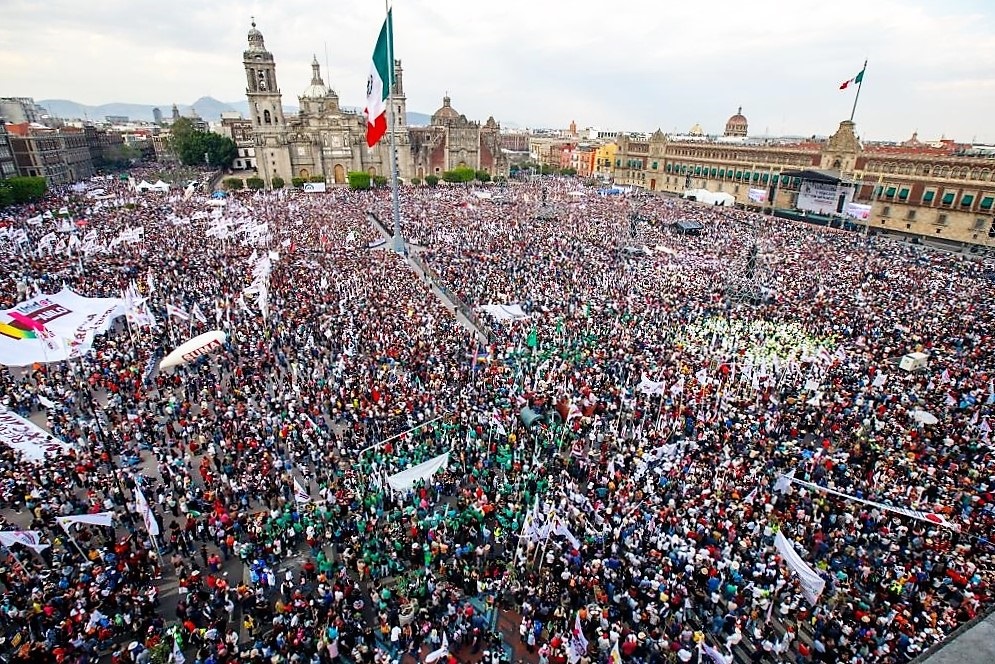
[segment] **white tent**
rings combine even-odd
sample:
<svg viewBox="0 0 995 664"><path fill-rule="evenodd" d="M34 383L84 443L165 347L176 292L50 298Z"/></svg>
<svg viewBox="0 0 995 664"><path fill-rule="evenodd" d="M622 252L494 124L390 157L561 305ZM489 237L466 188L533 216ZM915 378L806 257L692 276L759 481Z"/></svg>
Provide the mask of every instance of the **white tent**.
<svg viewBox="0 0 995 664"><path fill-rule="evenodd" d="M152 186L152 191L162 192L166 192L170 189L170 185L160 179Z"/></svg>
<svg viewBox="0 0 995 664"><path fill-rule="evenodd" d="M137 191L145 191L153 189L154 185L145 180L143 180L135 187Z"/></svg>
<svg viewBox="0 0 995 664"><path fill-rule="evenodd" d="M728 207L734 206L735 202L735 196L724 192L713 192L706 189L688 189L683 193L683 198L688 199L693 198L698 202L710 205L716 205Z"/></svg>

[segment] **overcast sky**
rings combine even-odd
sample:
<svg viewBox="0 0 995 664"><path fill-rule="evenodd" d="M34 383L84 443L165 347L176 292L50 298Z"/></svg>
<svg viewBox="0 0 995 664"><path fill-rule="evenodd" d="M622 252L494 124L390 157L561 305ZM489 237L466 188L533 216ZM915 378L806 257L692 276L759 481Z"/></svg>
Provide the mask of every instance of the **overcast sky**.
<svg viewBox="0 0 995 664"><path fill-rule="evenodd" d="M716 0L671 3L658 0L627 0L618 4L556 0L397 0L394 10L396 56L403 59L409 110L432 113L448 89L454 107L472 119L507 121L523 126L566 127L570 122L607 129L685 131L697 121L709 132L721 132L727 117L742 106L753 134L826 135L849 115L854 92L837 90L840 83L858 73L865 58L870 59L856 118L859 134L866 139L904 139L917 129L921 138L953 137L963 141L995 142L995 19L993 0L798 0L785 4ZM245 97L241 57L252 14L276 58L278 82L288 105L309 85L311 54L318 55L326 82L338 92L343 104L362 106L370 58L384 10L378 2L348 0L174 0L168 4L114 0L3 0L0 24L0 95L68 99L87 104L122 102L158 104L189 103L204 95L231 102ZM324 70L326 42L331 71Z"/></svg>

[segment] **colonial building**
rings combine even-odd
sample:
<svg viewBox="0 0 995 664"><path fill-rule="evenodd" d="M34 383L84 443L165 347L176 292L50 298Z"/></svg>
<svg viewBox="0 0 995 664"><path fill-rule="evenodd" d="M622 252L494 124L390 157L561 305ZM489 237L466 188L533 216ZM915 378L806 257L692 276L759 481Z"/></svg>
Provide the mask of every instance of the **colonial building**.
<svg viewBox="0 0 995 664"><path fill-rule="evenodd" d="M275 59L265 47L263 36L253 23L248 35L248 47L243 54L254 149L255 166L268 187L275 175L284 179L322 177L329 183L346 183L348 171L365 171L373 175L388 175L390 171L390 136L386 137L371 149L365 144L366 120L360 113L342 108L337 94L323 82L317 60L312 61L311 83L299 97L300 113L289 118L284 116L281 91L277 81ZM443 99L443 106L432 116L431 127L408 128L401 61L394 60L393 110L394 123L391 129L396 146L398 171L401 178L424 177L462 166L485 171L494 176L507 174L507 163L501 154L498 124L491 118L483 125L468 120L454 109L448 96Z"/></svg>
<svg viewBox="0 0 995 664"><path fill-rule="evenodd" d="M26 122L17 124L7 124L6 128L15 163L20 175L44 177L50 186L69 184L92 177L95 173L89 148L83 130L75 128L51 129L41 125Z"/></svg>
<svg viewBox="0 0 995 664"><path fill-rule="evenodd" d="M863 145L856 135L854 122L844 121L828 140L819 141L727 143L720 140L695 141L680 137L676 140L658 131L647 140L634 140L621 135L614 159L615 183L640 187L646 190L680 194L689 189L698 188L729 193L743 206L759 205L749 195L763 190L764 206L795 211L802 180L784 173L808 169L825 171L856 187L854 201L871 207L867 222L871 228L977 244L995 244L995 158L958 155L949 150L919 145L889 146ZM745 117L740 124L736 113L727 124L727 131L746 126Z"/></svg>
<svg viewBox="0 0 995 664"><path fill-rule="evenodd" d="M4 124L0 121L0 180L11 178L17 175L17 169L6 128Z"/></svg>

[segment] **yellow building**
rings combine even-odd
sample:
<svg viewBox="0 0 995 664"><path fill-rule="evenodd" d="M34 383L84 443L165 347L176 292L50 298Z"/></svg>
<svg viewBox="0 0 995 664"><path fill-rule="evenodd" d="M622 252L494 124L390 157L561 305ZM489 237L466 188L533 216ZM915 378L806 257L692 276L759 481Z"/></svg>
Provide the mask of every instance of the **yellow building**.
<svg viewBox="0 0 995 664"><path fill-rule="evenodd" d="M613 161L615 183L678 195L691 188L730 193L741 207L769 207L771 199L778 210L796 210L802 180L784 173L803 170L818 170L835 176L854 189L853 202L870 206L868 220L851 222L887 232L929 237L973 244L995 246L995 158L957 154L953 147L935 148L923 144L896 146L863 146L856 136L854 122L844 121L828 140L781 144L708 140L671 139L658 130L647 140L634 140L621 135ZM819 223L842 223L842 216L819 218L808 216Z"/></svg>
<svg viewBox="0 0 995 664"><path fill-rule="evenodd" d="M618 144L614 142L610 142L600 146L596 151L594 175L608 179L614 176L616 155L618 148Z"/></svg>

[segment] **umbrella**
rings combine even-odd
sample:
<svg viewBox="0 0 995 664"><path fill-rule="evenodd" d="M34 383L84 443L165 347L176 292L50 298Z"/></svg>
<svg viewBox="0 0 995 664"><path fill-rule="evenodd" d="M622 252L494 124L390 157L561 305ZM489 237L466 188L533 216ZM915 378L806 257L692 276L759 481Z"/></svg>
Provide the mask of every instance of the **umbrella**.
<svg viewBox="0 0 995 664"><path fill-rule="evenodd" d="M938 423L938 418L929 412L922 410L915 410L911 412L911 417L917 422L924 425L932 425Z"/></svg>

